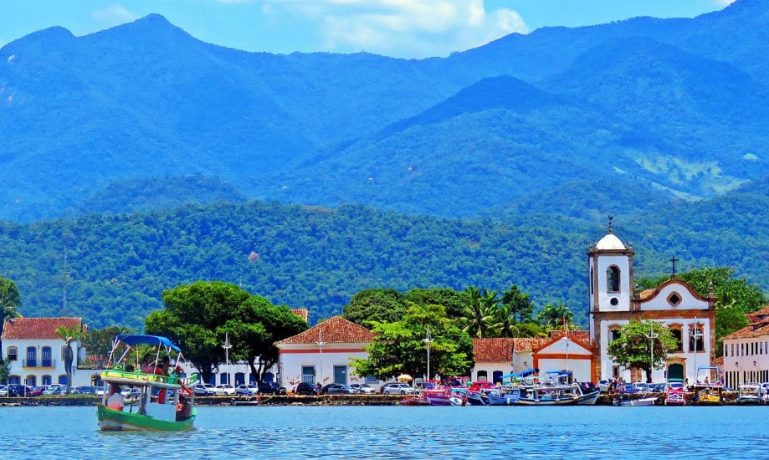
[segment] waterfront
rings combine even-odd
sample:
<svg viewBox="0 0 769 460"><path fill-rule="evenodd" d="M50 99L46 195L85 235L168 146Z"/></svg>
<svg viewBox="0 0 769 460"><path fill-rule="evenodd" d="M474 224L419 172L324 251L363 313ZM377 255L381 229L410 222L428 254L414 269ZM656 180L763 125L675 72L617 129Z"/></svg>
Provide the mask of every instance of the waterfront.
<svg viewBox="0 0 769 460"><path fill-rule="evenodd" d="M548 458L657 458L673 456L687 458L761 458L766 456L765 443L769 438L763 423L769 413L768 407L658 407L636 408L597 407L288 407L200 407L195 430L185 433L102 433L96 429L95 407L32 407L0 408L0 447L5 458L137 458L154 457L183 458L454 458L525 457Z"/></svg>

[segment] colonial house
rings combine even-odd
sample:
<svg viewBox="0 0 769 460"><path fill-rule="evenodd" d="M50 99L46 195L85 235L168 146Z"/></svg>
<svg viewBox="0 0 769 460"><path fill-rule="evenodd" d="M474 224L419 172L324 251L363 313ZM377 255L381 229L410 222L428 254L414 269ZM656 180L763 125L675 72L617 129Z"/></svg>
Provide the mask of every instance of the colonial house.
<svg viewBox="0 0 769 460"><path fill-rule="evenodd" d="M593 354L590 345L588 331L552 331L551 338L534 350L533 357L533 367L543 372L551 370L559 371L564 370L572 372L573 380L584 382L592 380Z"/></svg>
<svg viewBox="0 0 769 460"><path fill-rule="evenodd" d="M68 317L55 317L53 318L17 318L9 319L4 322L2 337L2 355L10 367L9 383L23 383L30 386L66 383L66 342L56 334L56 329L61 326L70 328L75 327L85 332L86 327L80 318ZM71 370L73 378L72 385L89 385L91 378L91 370L78 370L77 364L86 359L85 350L78 341L72 341L69 346L72 352Z"/></svg>
<svg viewBox="0 0 769 460"><path fill-rule="evenodd" d="M349 384L354 383L366 383L378 385L379 381L374 378L355 375L349 363L351 358L367 358L368 354L364 349L372 340L372 331L340 316L335 316L318 324L299 334L287 338L275 343L279 351L278 378L279 383L287 387L303 382L325 385L331 383Z"/></svg>
<svg viewBox="0 0 769 460"><path fill-rule="evenodd" d="M503 376L515 372L517 373L535 366L534 350L549 340L545 338L487 338L483 339L473 339L474 366L471 372L471 380L478 381L486 381L495 383L503 381Z"/></svg>
<svg viewBox="0 0 769 460"><path fill-rule="evenodd" d="M623 243L612 231L611 225L607 234L588 250L589 286L589 327L594 363L591 381L620 377L628 381L646 380L640 369L625 369L614 362L608 352L609 344L618 337L621 327L633 320L654 320L668 327L677 341L677 350L668 357L663 369L655 369L652 376L654 381L663 381L668 378L695 379L698 367L711 365L715 343L715 318L714 299L712 295L702 296L687 283L675 277L675 258L671 259L673 263L673 274L670 279L655 288L640 292L636 292L633 276L633 248Z"/></svg>
<svg viewBox="0 0 769 460"><path fill-rule="evenodd" d="M735 388L744 383L760 383L769 382L769 306L748 315L749 325L724 337L723 338L723 368L725 375L726 385Z"/></svg>

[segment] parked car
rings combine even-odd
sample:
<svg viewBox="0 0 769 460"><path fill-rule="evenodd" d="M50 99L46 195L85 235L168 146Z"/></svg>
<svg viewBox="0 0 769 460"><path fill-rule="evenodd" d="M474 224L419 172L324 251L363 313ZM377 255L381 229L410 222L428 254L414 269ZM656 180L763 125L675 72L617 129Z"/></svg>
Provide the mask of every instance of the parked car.
<svg viewBox="0 0 769 460"><path fill-rule="evenodd" d="M91 386L81 386L76 388L76 393L79 394L90 394L95 395L97 390L97 387Z"/></svg>
<svg viewBox="0 0 769 460"><path fill-rule="evenodd" d="M5 385L0 385L0 397L7 397L8 395L8 387Z"/></svg>
<svg viewBox="0 0 769 460"><path fill-rule="evenodd" d="M295 390L295 394L304 395L317 395L318 393L316 385L304 382L300 382L297 386Z"/></svg>
<svg viewBox="0 0 769 460"><path fill-rule="evenodd" d="M374 388L373 388L367 384L351 384L350 387L352 389L357 393L360 394L371 394L375 393L375 392Z"/></svg>
<svg viewBox="0 0 769 460"><path fill-rule="evenodd" d="M9 384L8 387L8 395L13 397L17 397L26 396L27 392L31 391L32 389L25 386L21 384Z"/></svg>
<svg viewBox="0 0 769 460"><path fill-rule="evenodd" d="M321 389L321 393L330 395L335 394L353 394L356 392L344 384L333 383L325 386Z"/></svg>
<svg viewBox="0 0 769 460"><path fill-rule="evenodd" d="M210 384L206 385L207 384L197 384L193 386L194 395L199 396L211 396L215 395L213 388Z"/></svg>
<svg viewBox="0 0 769 460"><path fill-rule="evenodd" d="M44 395L60 395L65 393L66 389L67 388L63 385L59 384L54 384L49 386L41 393Z"/></svg>
<svg viewBox="0 0 769 460"><path fill-rule="evenodd" d="M216 395L223 396L232 396L236 394L236 390L235 389L232 385L226 384L219 384L221 385L217 385L214 389Z"/></svg>
<svg viewBox="0 0 769 460"><path fill-rule="evenodd" d="M125 398L136 398L140 397L142 392L140 388L134 387L123 387L121 391L121 395Z"/></svg>
<svg viewBox="0 0 769 460"><path fill-rule="evenodd" d="M406 394L410 394L414 392L413 388L407 384L403 383L393 383L395 384L390 384L385 388L383 390L383 394L389 394L387 395L398 394L404 395Z"/></svg>
<svg viewBox="0 0 769 460"><path fill-rule="evenodd" d="M286 388L279 385L275 382L259 382L258 389L259 393L264 394L286 394Z"/></svg>
<svg viewBox="0 0 769 460"><path fill-rule="evenodd" d="M612 382L611 380L600 380L598 383L598 387L602 393L608 392Z"/></svg>
<svg viewBox="0 0 769 460"><path fill-rule="evenodd" d="M34 397L43 395L46 390L48 389L48 385L40 385L42 386L37 386L33 388L30 392L27 393L27 396L31 396Z"/></svg>
<svg viewBox="0 0 769 460"><path fill-rule="evenodd" d="M257 386L253 385L241 384L236 389L236 395L251 396L258 394L259 390Z"/></svg>
<svg viewBox="0 0 769 460"><path fill-rule="evenodd" d="M98 396L102 396L105 394L106 388L103 384L102 386L100 386L96 387L95 394Z"/></svg>

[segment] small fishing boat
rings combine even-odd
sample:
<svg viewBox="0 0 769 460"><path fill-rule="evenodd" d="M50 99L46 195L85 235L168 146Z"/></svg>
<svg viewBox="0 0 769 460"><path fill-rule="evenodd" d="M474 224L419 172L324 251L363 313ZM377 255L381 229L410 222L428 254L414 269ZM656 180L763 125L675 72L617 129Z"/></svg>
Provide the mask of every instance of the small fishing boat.
<svg viewBox="0 0 769 460"><path fill-rule="evenodd" d="M600 390L596 390L588 393L583 393L579 384L573 384L571 385L540 385L527 390L525 395L520 397L516 404L519 405L536 405L549 406L572 405L594 405L600 394Z"/></svg>
<svg viewBox="0 0 769 460"><path fill-rule="evenodd" d="M736 402L743 405L759 404L762 402L761 397L761 385L754 383L749 383L747 384L741 384L738 388L738 396Z"/></svg>
<svg viewBox="0 0 769 460"><path fill-rule="evenodd" d="M198 378L184 379L180 372L183 357L180 349L167 338L159 336L132 334L121 334L115 338L109 361L112 365L100 375L105 388L101 403L97 405L97 415L100 429L120 431L130 430L169 431L180 431L192 429L197 412L194 407L194 392L189 390ZM139 346L144 350L151 346L155 360L142 368L138 356ZM135 394L136 398L124 399L120 395L120 386L132 389L129 394ZM173 372L161 363L169 363L174 354L176 360ZM135 357L135 364L131 361Z"/></svg>
<svg viewBox="0 0 769 460"><path fill-rule="evenodd" d="M682 406L686 405L686 400L684 390L684 385L683 380L679 379L669 379L668 383L668 387L665 393L665 397L664 404L672 406Z"/></svg>
<svg viewBox="0 0 769 460"><path fill-rule="evenodd" d="M483 406L488 405L486 396L481 392L468 391L467 396L467 402L471 405L479 406Z"/></svg>
<svg viewBox="0 0 769 460"><path fill-rule="evenodd" d="M509 388L511 389L495 390L487 394L488 402L489 405L515 405L520 398L520 389L516 388Z"/></svg>
<svg viewBox="0 0 769 460"><path fill-rule="evenodd" d="M655 405L657 401L657 397L647 396L643 395L639 398L631 398L629 394L627 398L619 398L619 397L614 400L614 404L618 406L627 407L638 407L651 406Z"/></svg>
<svg viewBox="0 0 769 460"><path fill-rule="evenodd" d="M719 367L715 366L704 366L697 369L697 376L694 387L694 400L696 404L710 405L721 404L723 387L721 383L723 380L723 374ZM704 374L704 380L702 377Z"/></svg>

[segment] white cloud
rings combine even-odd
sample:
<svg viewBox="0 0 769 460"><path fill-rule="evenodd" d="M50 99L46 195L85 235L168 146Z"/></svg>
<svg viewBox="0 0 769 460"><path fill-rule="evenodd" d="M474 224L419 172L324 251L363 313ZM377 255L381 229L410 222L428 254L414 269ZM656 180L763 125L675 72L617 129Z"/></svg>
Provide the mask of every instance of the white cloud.
<svg viewBox="0 0 769 460"><path fill-rule="evenodd" d="M97 22L99 26L106 27L111 27L133 21L140 17L126 8L119 4L114 4L106 8L95 11L91 14L93 20Z"/></svg>
<svg viewBox="0 0 769 460"><path fill-rule="evenodd" d="M478 46L513 32L524 33L529 32L526 24L517 12L504 8L488 10L482 0L322 0L308 1L286 0L265 0L289 14L298 14L318 24L324 41L322 45L327 51L364 51L404 57L422 57L442 55Z"/></svg>

